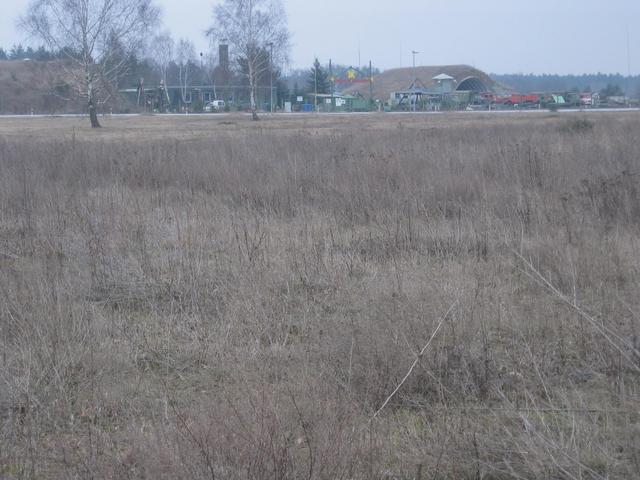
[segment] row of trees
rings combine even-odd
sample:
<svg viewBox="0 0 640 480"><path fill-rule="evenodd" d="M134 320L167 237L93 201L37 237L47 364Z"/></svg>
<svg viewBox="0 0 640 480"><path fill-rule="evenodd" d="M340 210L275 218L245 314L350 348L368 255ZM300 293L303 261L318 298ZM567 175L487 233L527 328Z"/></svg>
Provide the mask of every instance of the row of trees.
<svg viewBox="0 0 640 480"><path fill-rule="evenodd" d="M194 44L189 39L181 38L176 41L167 30L154 36L147 46L147 51L138 56L138 52L130 54L120 76L114 76L112 87L116 89L137 84L142 77L148 85L178 85L180 89L180 99L183 105L187 103L186 98L189 87L193 85L214 85L223 90L225 85L221 80L219 60L213 42L209 51L197 53ZM297 97L316 92L320 94L330 93L333 87L328 66L323 66L316 57L311 68L293 71L288 78L283 78L281 69L276 65L271 65L271 69L266 69L257 78L256 85L261 88L268 88L272 79L276 105L288 100L295 102ZM36 49L15 44L8 55L0 47L0 60L31 60L42 61L63 60L67 58L66 49L51 53L43 45ZM248 64L242 57L230 67L225 80L227 84L248 86ZM333 69L337 72L349 68L343 65L335 65ZM261 53L267 63L269 59L270 52L265 50ZM165 106L171 102L167 97Z"/></svg>
<svg viewBox="0 0 640 480"><path fill-rule="evenodd" d="M154 60L165 83L171 65L177 65L180 85L188 85L195 53L192 43L181 39L175 47L167 34L158 35L150 46L150 40L160 24L159 10L151 0L32 0L25 15L19 21L24 30L40 40L48 51L62 52L67 65L66 76L72 80L77 94L86 98L91 126L95 128L100 127L96 108L113 95L113 89L139 53L152 47ZM224 0L213 8L213 25L206 34L212 39L225 39L229 45L229 55L240 65L249 86L252 117L257 120L256 88L262 75L288 60L289 36L282 0Z"/></svg>
<svg viewBox="0 0 640 480"><path fill-rule="evenodd" d="M35 49L29 46L25 48L22 44L14 45L8 51L0 47L0 60L8 60L12 61L27 60L48 61L65 58L64 52L60 51L54 52L47 50L43 45Z"/></svg>
<svg viewBox="0 0 640 480"><path fill-rule="evenodd" d="M167 31L156 36L151 43L149 50L150 56L159 76L160 83L165 86L169 84L170 73L173 72L172 76L175 82L179 83L182 102L186 102L187 88L194 77L202 78L207 76L205 72L211 72L213 67L209 65L209 55L207 58L207 66L212 68L203 69L203 54L201 53L200 69L198 71L195 46L190 40L183 38L179 39L176 43Z"/></svg>
<svg viewBox="0 0 640 480"><path fill-rule="evenodd" d="M290 36L287 26L286 15L281 0L225 0L214 8L214 20L213 25L206 34L211 38L224 39L229 43L230 54L246 66L246 75L249 85L251 110L253 119L258 120L257 110L256 93L258 78L275 65L283 64L288 61L288 57L290 45Z"/></svg>
<svg viewBox="0 0 640 480"><path fill-rule="evenodd" d="M96 112L97 106L107 101L122 82L142 84L135 78L148 78L149 63L141 58L148 58L161 85L178 84L183 105L187 103L187 93L194 80L209 85L216 83L216 68L215 48L205 56L202 52L198 56L192 42L186 39L173 40L168 32L158 33L159 13L152 0L32 0L26 15L21 20L22 28L46 44L35 52L16 46L9 55L13 58L31 58L45 60L57 58L67 60L66 79L71 78L77 94L86 98L91 125L96 128L100 126ZM289 35L282 0L223 0L213 8L213 26L206 32L213 43L223 40L228 43L231 62L225 65L225 83L246 84L249 92L249 102L253 119L257 119L257 88L268 84L281 101L289 96L288 88L281 79L279 66L288 61ZM316 59L301 88L294 84L294 96L310 92L326 94L333 88L329 73Z"/></svg>
<svg viewBox="0 0 640 480"><path fill-rule="evenodd" d="M595 74L572 75L530 74L491 74L492 78L498 82L512 87L521 92L551 91L598 92L606 96L614 96L619 95L636 96L640 95L640 76L627 77L620 74L611 74L597 73Z"/></svg>
<svg viewBox="0 0 640 480"><path fill-rule="evenodd" d="M212 42L210 51L197 53L193 45L187 40L181 39L176 42L167 31L156 36L152 41L146 57L130 69L130 73L125 80L130 85L136 82L138 78L144 78L149 84L179 87L182 106L186 106L187 91L195 85L212 86L217 99L232 99L241 107L245 101L251 99L233 95L244 90L249 91L249 65L244 57L237 57L230 64L225 60L221 62L216 52L216 42ZM261 49L260 56L266 66L254 74L254 82L256 89L269 89L272 83L276 105L287 98L288 94L279 66L270 61L270 50ZM170 103L176 104L168 98L159 101L158 108L163 109ZM197 102L189 106L196 111L203 106ZM161 90L156 94L160 96Z"/></svg>
<svg viewBox="0 0 640 480"><path fill-rule="evenodd" d="M46 43L37 52L17 46L12 49L12 58L31 58L45 60L59 58L67 60L66 79L72 78L77 94L86 98L91 125L96 128L100 126L96 112L97 106L111 98L121 83L138 83L138 78L150 78L147 74L151 69L161 85L179 84L182 103L186 104L188 88L194 81L209 85L216 83L216 69L220 68L214 49L198 55L192 42L187 39L173 40L168 32L158 33L159 13L152 0L32 0L27 13L20 21L24 29ZM223 39L229 46L229 55L233 61L225 66L225 84L247 85L252 118L257 119L257 87L271 85L281 101L289 96L288 88L281 79L279 66L288 61L289 37L282 0L224 0L213 8L213 26L206 32L213 44ZM332 85L328 70L316 59L302 87L294 86L294 96L310 92L329 93Z"/></svg>
<svg viewBox="0 0 640 480"><path fill-rule="evenodd" d="M77 94L86 98L91 126L95 128L100 127L96 109L98 103L103 102L113 94L112 86L125 68L132 54L142 49L146 38L159 22L159 9L149 0L32 0L27 12L21 19L21 26L28 32L43 41L50 51L63 51L69 65L65 73L75 87Z"/></svg>
<svg viewBox="0 0 640 480"><path fill-rule="evenodd" d="M161 84L168 85L171 69L177 70L177 80L180 87L183 102L192 79L195 75L208 84L216 84L216 73L222 73L223 83L234 83L247 84L252 118L257 121L257 88L269 81L277 90L281 90L280 73L278 66L288 61L289 37L284 9L281 0L225 0L213 8L213 26L206 32L213 45L221 39L228 43L230 56L233 61L230 65L220 66L213 47L207 55L200 53L199 69L196 51L190 40L182 39L175 43L168 32L157 35L150 44L149 53L159 75Z"/></svg>

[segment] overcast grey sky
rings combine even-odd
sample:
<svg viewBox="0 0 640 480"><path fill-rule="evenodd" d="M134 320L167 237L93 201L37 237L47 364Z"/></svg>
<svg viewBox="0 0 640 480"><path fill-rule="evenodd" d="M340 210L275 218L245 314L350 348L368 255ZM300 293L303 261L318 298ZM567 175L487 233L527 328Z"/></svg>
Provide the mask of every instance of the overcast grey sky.
<svg viewBox="0 0 640 480"><path fill-rule="evenodd" d="M489 72L502 73L585 73L602 72L627 74L629 50L632 74L640 74L640 0L484 0L405 0L401 1L381 0L284 0L292 36L291 64L295 67L308 67L316 54L324 64L331 58L336 62L356 65L359 57L363 65L370 59L382 69L411 65L411 50L418 50L417 63L425 65L467 63ZM201 51L208 45L203 33L211 21L211 9L216 0L156 0L163 10L164 23L175 37L189 37ZM29 0L0 0L0 45L6 48L15 42L29 42L16 27L16 19L25 9Z"/></svg>

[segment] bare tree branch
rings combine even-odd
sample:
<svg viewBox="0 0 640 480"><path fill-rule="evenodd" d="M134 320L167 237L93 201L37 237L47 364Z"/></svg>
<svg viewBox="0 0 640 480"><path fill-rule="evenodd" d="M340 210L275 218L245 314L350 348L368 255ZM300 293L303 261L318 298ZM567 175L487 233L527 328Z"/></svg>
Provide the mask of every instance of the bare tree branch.
<svg viewBox="0 0 640 480"><path fill-rule="evenodd" d="M379 409L374 414L371 418L371 420L376 418L394 397L411 375L416 366L437 334L443 324L457 303L457 299L449 308L428 340L416 357L409 369L401 381L383 403Z"/></svg>

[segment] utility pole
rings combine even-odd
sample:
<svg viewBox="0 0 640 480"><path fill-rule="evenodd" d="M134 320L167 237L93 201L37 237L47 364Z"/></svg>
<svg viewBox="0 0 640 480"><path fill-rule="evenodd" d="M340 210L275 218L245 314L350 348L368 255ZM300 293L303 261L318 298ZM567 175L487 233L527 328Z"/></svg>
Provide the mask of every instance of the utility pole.
<svg viewBox="0 0 640 480"><path fill-rule="evenodd" d="M272 115L274 111L273 104L273 46L274 46L272 42L270 42L266 45L271 48L270 49L269 63L270 79L270 112Z"/></svg>
<svg viewBox="0 0 640 480"><path fill-rule="evenodd" d="M200 84L203 85L205 84L203 76L203 52L200 52L199 57L200 55L200 73L199 71L200 77ZM203 107L204 105L204 89L200 89L200 96L199 100L202 101Z"/></svg>
<svg viewBox="0 0 640 480"><path fill-rule="evenodd" d="M335 111L334 107L335 107L334 93L335 94L336 93L335 88L332 65L332 59L329 59L329 77L330 83L331 105L331 111Z"/></svg>
<svg viewBox="0 0 640 480"><path fill-rule="evenodd" d="M414 94L413 105L413 109L414 113L416 111L417 101L417 97L416 88L417 84L416 67L416 55L420 53L420 52L413 50L412 49L413 61L413 86Z"/></svg>
<svg viewBox="0 0 640 480"><path fill-rule="evenodd" d="M627 83L626 81L627 86L625 94L628 100L632 94L630 91L631 79L631 62L630 39L630 35L628 25L626 30L627 38L627 77ZM629 99L627 102L627 106L629 106Z"/></svg>
<svg viewBox="0 0 640 480"><path fill-rule="evenodd" d="M331 84L331 94L333 95L335 92L335 80L333 75L332 60L331 58L329 61L329 76Z"/></svg>
<svg viewBox="0 0 640 480"><path fill-rule="evenodd" d="M316 61L314 64L314 106L316 114L318 110L317 94L318 96L317 87L317 77L319 65L318 59L316 57Z"/></svg>
<svg viewBox="0 0 640 480"><path fill-rule="evenodd" d="M372 62L370 59L369 66L369 81L370 107L370 111L373 107L373 87L372 66Z"/></svg>

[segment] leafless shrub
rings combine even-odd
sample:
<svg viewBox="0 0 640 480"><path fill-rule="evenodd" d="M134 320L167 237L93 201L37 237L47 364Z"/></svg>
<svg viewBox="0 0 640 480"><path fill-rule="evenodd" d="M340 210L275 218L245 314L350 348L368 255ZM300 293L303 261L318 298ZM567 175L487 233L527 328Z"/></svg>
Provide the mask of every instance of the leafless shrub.
<svg viewBox="0 0 640 480"><path fill-rule="evenodd" d="M594 127L594 123L586 118L573 118L564 125L561 130L566 133L589 133Z"/></svg>

